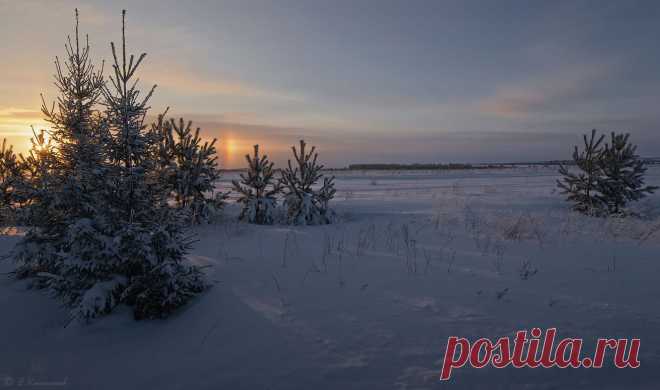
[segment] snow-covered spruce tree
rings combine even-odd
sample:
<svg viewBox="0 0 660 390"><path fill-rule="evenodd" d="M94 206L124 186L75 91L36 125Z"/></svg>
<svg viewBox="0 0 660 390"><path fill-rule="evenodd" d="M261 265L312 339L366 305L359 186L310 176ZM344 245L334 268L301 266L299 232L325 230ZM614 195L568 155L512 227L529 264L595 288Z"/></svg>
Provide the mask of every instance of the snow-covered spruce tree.
<svg viewBox="0 0 660 390"><path fill-rule="evenodd" d="M75 236L76 226L89 225L101 215L99 208L103 206L102 189L103 180L90 180L103 172L103 151L97 135L102 120L94 118L94 108L100 95L103 82L101 72L95 70L89 57L89 44L81 45L78 27L78 14L76 10L75 42L67 38L64 65L56 58L55 84L61 94L50 109L43 100L42 110L51 128L49 132L50 138L46 141L46 134L43 130L32 139L32 148L24 161L28 185L27 192L26 221L31 227L24 239L15 247L14 255L18 264L17 273L18 277L37 276L38 285L51 288L64 298L66 302L75 306L80 300L87 285L81 279L80 274L87 272L96 250L102 248L102 243L111 240L101 232L89 229L85 235Z"/></svg>
<svg viewBox="0 0 660 390"><path fill-rule="evenodd" d="M126 57L123 12L122 19L122 53L120 62L113 43L114 73L110 80L111 86L100 83L86 53L89 48L80 51L77 37L75 49L69 40L65 67L55 76L60 92L56 109L43 109L53 128L54 149L52 153L58 160L47 176L51 184L45 192L46 218L37 221L13 253L18 263L17 276L37 276L38 284L52 289L72 307L74 317L88 319L109 312L119 303L133 304L136 318L163 316L206 287L200 270L184 263L183 258L191 239L181 230L179 218L167 206L167 189L159 181L161 174L156 162L157 137L143 125L147 109L146 103L153 90L141 100L133 77L144 55L135 60L134 56ZM95 109L97 100L107 108L101 116Z"/></svg>
<svg viewBox="0 0 660 390"><path fill-rule="evenodd" d="M165 171L164 179L167 183L172 194L176 207L187 213L193 223L207 221L222 208L226 194L215 191L215 184L220 177L217 160L216 139L202 143L199 126L193 133L191 120L187 122L182 118L177 122L173 119L164 122L164 113L152 127L154 132L161 135L159 154L160 165Z"/></svg>
<svg viewBox="0 0 660 390"><path fill-rule="evenodd" d="M166 315L205 289L207 285L199 268L187 263L184 257L191 245L191 238L184 229L181 213L168 207L169 186L164 182L158 159L160 141L160 135L144 126L144 120L149 108L147 104L154 91L155 86L142 98L136 84L135 72L147 54L127 56L125 36L125 10L122 14L122 47L119 56L114 44L111 45L114 62L112 74L104 90L104 101L110 132L110 197L107 207L107 221L113 240L113 249L103 263L111 265L109 269L97 268L98 275L107 280L113 280L118 274L119 300L133 305L136 318L151 318Z"/></svg>
<svg viewBox="0 0 660 390"><path fill-rule="evenodd" d="M286 210L288 224L305 224L310 225L331 223L334 218L334 213L329 207L329 202L335 195L334 182L334 177L324 178L322 173L323 165L317 164L318 153L316 153L314 145L307 153L305 141L300 140L300 150L292 146L295 162L288 161L288 165L281 173L280 182L284 191L284 206ZM323 177L323 183L319 189L314 189L315 184Z"/></svg>
<svg viewBox="0 0 660 390"><path fill-rule="evenodd" d="M97 213L99 191L104 180L104 145L107 130L103 120L96 110L104 83L102 69L96 69L91 60L89 40L86 35L82 41L79 30L79 16L76 8L75 15L75 36L67 36L64 61L56 56L55 65L55 83L60 95L49 107L42 95L42 113L49 124L48 141L44 140L45 131L35 135L30 153L26 160L32 183L31 187L30 204L28 211L30 224L41 225L45 229L61 230L61 224L70 225L69 215L75 218L89 218ZM44 169L44 165L49 165L49 173Z"/></svg>
<svg viewBox="0 0 660 390"><path fill-rule="evenodd" d="M81 45L78 27L78 14L76 9L75 41L68 37L65 45L66 55L63 63L56 59L55 84L59 91L59 97L49 109L43 99L42 111L51 128L49 132L50 138L46 141L46 132L35 133L29 155L23 159L27 180L27 201L25 209L25 221L31 228L14 250L18 277L37 276L37 285L50 288L77 310L87 289L93 287L93 267L97 251L103 254L104 246L112 241L101 229L96 229L102 219L104 172L104 151L100 134L103 121L94 112L103 84L101 72L94 69L89 57L90 49L87 40Z"/></svg>
<svg viewBox="0 0 660 390"><path fill-rule="evenodd" d="M42 112L50 125L49 136L57 146L55 171L60 181L56 207L66 210L66 214L75 218L92 218L99 212L99 200L103 200L103 186L106 180L106 147L109 135L106 121L97 110L104 86L103 69L96 69L90 58L90 47L87 35L82 42L80 36L78 11L76 10L75 38L67 37L66 56L62 64L57 57L55 63L56 67L55 84L61 95L49 108L42 96Z"/></svg>
<svg viewBox="0 0 660 390"><path fill-rule="evenodd" d="M617 134L612 131L610 143L606 143L600 160L603 177L599 179L597 185L600 193L599 199L607 208L609 215L621 214L628 202L638 200L655 191L658 187L644 186L644 175L647 169L636 153L637 147L629 142L629 134Z"/></svg>
<svg viewBox="0 0 660 390"><path fill-rule="evenodd" d="M603 175L600 162L601 156L603 151L601 146L604 136L597 137L597 132L594 128L589 139L586 134L583 136L584 144L584 150L579 150L578 146L575 146L573 154L573 160L576 166L577 172L572 171L564 165L560 165L559 172L563 177L562 180L557 181L558 186L564 195L567 195L567 201L573 203L573 209L582 213L590 215L597 215L602 213L603 209L603 205L600 199L598 191L598 184Z"/></svg>
<svg viewBox="0 0 660 390"><path fill-rule="evenodd" d="M240 180L233 180L232 183L235 191L241 194L237 202L242 204L242 208L239 219L250 223L261 224L272 224L275 219L275 213L277 205L277 195L281 192L280 184L274 177L273 163L269 161L267 155L259 156L259 145L254 145L254 152L253 157L246 153L245 157L248 164L248 169L246 173L240 173Z"/></svg>
<svg viewBox="0 0 660 390"><path fill-rule="evenodd" d="M0 150L0 224L4 225L15 221L15 208L20 202L20 188L23 182L23 171L18 157L14 152L12 146L7 145L6 139L3 139L2 146Z"/></svg>

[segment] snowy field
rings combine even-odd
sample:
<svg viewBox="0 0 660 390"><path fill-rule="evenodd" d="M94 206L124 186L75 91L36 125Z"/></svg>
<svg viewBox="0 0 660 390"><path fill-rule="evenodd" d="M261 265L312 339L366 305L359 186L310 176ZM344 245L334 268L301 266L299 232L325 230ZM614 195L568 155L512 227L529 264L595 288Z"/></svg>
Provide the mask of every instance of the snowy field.
<svg viewBox="0 0 660 390"><path fill-rule="evenodd" d="M29 282L0 279L0 388L15 388L21 380L41 382L22 388L113 389L402 389L660 389L660 196L656 194L635 206L645 219L594 219L573 214L555 189L555 169L519 168L498 170L414 172L337 172L337 198L333 203L341 222L334 225L316 227L256 226L234 222L239 209L229 204L222 222L198 228L199 240L190 258L205 268L215 286L168 320L135 322L127 308L87 325L69 322L67 310L41 291L27 289ZM451 381L439 383L440 366L448 336L500 338L531 327L558 327L559 337L582 337L588 352L598 337L641 338L640 369L614 369L609 359L603 369L476 369L465 367L454 371ZM660 167L649 168L647 184L660 185ZM5 235L0 238L5 253L18 237ZM0 272L11 271L11 264L2 262Z"/></svg>

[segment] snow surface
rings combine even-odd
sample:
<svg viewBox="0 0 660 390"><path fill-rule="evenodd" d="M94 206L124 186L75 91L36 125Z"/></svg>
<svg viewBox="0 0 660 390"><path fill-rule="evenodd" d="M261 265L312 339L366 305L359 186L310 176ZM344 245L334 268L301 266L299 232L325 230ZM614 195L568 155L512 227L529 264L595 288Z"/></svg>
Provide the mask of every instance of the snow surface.
<svg viewBox="0 0 660 390"><path fill-rule="evenodd" d="M88 325L69 322L68 311L42 291L28 289L29 282L0 277L0 388L16 388L22 379L27 388L106 389L525 389L660 389L660 195L654 195L636 206L646 219L607 220L588 218L571 213L555 189L556 169L536 168L465 171L336 172L338 224L312 227L256 226L234 222L239 207L229 204L222 222L197 228L199 239L190 259L204 266L215 286L168 320L134 322L127 307ZM609 360L603 369L475 369L466 367L454 370L450 382L439 383L440 366L448 336L497 338L533 327L558 327L560 337L584 337L587 352L598 337L641 338L640 369L613 369ZM0 236L0 246L6 254L18 238L14 235ZM660 185L660 167L650 168L647 183ZM0 272L10 272L13 266L7 261L0 263ZM222 184L228 185L233 175L226 175Z"/></svg>

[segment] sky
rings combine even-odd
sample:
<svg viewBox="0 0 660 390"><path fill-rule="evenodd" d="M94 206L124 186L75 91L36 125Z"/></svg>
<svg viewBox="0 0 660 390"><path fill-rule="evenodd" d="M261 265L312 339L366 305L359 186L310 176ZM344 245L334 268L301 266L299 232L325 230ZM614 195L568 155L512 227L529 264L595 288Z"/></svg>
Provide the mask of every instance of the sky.
<svg viewBox="0 0 660 390"><path fill-rule="evenodd" d="M73 32L75 7L80 9L80 31L89 34L93 60L110 62L110 42L121 40L121 9L127 8L127 41L131 53L149 53L139 72L142 88L159 85L151 102L153 116L170 106L169 115L193 121L207 138L218 137L222 166L238 169L255 143L279 165L288 160L291 146L301 138L318 147L320 158L328 167L343 167L353 163L506 162L570 158L572 146L590 129L630 132L642 156L660 156L660 1L511 1L269 0L205 1L146 0L142 1L0 0L0 133L19 150L27 149L31 125L42 127L40 93L49 101L57 97L52 81L54 56L63 56L65 37Z"/></svg>

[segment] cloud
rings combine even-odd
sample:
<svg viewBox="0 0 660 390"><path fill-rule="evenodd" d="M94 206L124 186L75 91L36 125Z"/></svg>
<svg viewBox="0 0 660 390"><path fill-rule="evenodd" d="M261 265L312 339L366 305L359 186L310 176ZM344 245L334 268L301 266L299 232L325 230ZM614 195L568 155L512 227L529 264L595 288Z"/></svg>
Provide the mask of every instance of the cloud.
<svg viewBox="0 0 660 390"><path fill-rule="evenodd" d="M268 90L248 83L236 80L227 80L217 76L208 75L201 72L192 70L180 65L176 65L168 64L167 69L151 69L145 73L149 79L161 87L173 90L173 91L190 95L223 95L239 97L260 98L273 100L300 101L304 100L302 96L285 92Z"/></svg>
<svg viewBox="0 0 660 390"><path fill-rule="evenodd" d="M499 91L493 96L487 98L478 104L480 113L496 115L497 117L508 118L524 118L537 109L542 107L548 100L548 96L536 91L520 89L504 89Z"/></svg>
<svg viewBox="0 0 660 390"><path fill-rule="evenodd" d="M7 131L30 133L30 125L39 126L43 126L45 122L40 111L17 108L4 108L0 107L0 136Z"/></svg>
<svg viewBox="0 0 660 390"><path fill-rule="evenodd" d="M29 139L32 134L31 126L38 128L42 128L46 125L40 112L32 110L12 107L0 108L0 139L7 138L11 144L14 144L19 152L27 150L29 143Z"/></svg>
<svg viewBox="0 0 660 390"><path fill-rule="evenodd" d="M583 103L590 99L598 99L598 92L600 85L606 83L608 76L612 70L612 66L600 65L587 65L566 68L549 75L540 75L534 78L516 84L500 86L496 89L495 93L479 100L476 105L479 113L506 119L517 119L526 118L535 114L555 112L571 112L577 104Z"/></svg>
<svg viewBox="0 0 660 390"><path fill-rule="evenodd" d="M3 108L5 109L0 108L0 120L23 119L40 119L42 115L40 111L16 108Z"/></svg>

